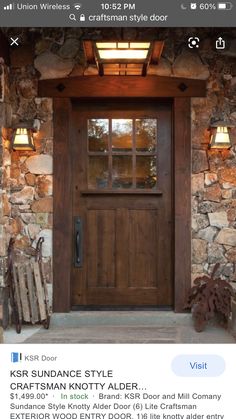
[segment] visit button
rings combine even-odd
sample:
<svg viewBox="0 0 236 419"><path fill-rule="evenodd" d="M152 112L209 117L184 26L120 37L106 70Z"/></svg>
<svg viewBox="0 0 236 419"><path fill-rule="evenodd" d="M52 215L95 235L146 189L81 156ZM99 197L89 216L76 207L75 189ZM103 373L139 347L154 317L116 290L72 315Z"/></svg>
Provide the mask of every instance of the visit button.
<svg viewBox="0 0 236 419"><path fill-rule="evenodd" d="M225 363L224 359L220 356L216 355L189 355L179 355L174 358L172 362L172 369L174 373L178 376L187 377L215 377L220 375L224 372L225 368Z"/></svg>

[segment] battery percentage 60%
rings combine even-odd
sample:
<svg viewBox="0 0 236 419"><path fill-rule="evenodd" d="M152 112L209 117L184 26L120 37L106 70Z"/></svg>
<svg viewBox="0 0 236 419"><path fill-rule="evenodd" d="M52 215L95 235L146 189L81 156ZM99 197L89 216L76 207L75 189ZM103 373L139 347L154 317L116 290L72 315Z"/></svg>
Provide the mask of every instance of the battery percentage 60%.
<svg viewBox="0 0 236 419"><path fill-rule="evenodd" d="M214 3L200 3L199 8L201 10L215 10L217 9L217 5Z"/></svg>

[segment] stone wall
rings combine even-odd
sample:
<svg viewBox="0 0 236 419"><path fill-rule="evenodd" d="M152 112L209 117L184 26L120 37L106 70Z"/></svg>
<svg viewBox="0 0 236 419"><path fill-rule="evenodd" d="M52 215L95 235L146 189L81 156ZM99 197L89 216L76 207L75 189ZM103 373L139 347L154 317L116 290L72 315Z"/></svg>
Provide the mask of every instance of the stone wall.
<svg viewBox="0 0 236 419"><path fill-rule="evenodd" d="M30 254L30 247L35 245L39 236L44 236L45 240L43 250L45 273L49 282L51 282L52 226L52 137L52 101L48 99L40 99L36 97L38 75L33 65L33 56L27 50L26 58L22 67L22 56L16 49L12 55L12 66L10 72L10 79L9 102L11 113L11 122L5 126L11 126L23 119L39 119L41 124L40 133L34 135L36 151L31 152L21 151L10 151L10 145L9 140L12 134L11 130L6 130L6 135L3 140L3 160L4 180L7 193L4 197L5 211L4 215L5 219L4 226L5 240L2 241L3 251L5 253L10 236L15 238L15 246L22 255Z"/></svg>
<svg viewBox="0 0 236 419"><path fill-rule="evenodd" d="M1 86L2 90L1 92L0 113L0 343L2 343L3 339L2 329L1 325L3 312L2 305L4 279L6 268L6 263L7 253L6 242L7 240L6 233L9 223L10 207L8 201L8 197L10 192L8 186L7 181L7 177L5 169L5 164L9 158L9 154L5 148L5 140L7 137L7 130L3 127L6 127L11 119L10 110L11 108L9 104L9 70L5 64L4 59L0 56L0 64Z"/></svg>
<svg viewBox="0 0 236 419"><path fill-rule="evenodd" d="M28 250L42 234L45 238L43 250L45 269L48 282L52 282L51 269L52 243L52 180L53 130L52 121L53 113L51 100L47 98L37 99L37 80L41 79L81 75L93 75L98 73L94 66L86 66L81 42L83 38L106 40L113 39L142 40L160 39L166 41L162 56L158 66L150 66L148 74L196 78L208 80L208 98L192 98L192 142L193 148L192 213L193 248L192 265L193 277L201 273L210 271L215 262L220 262L222 276L231 279L235 278L236 243L236 147L224 152L208 150L209 137L208 126L212 116L218 117L221 110L236 123L236 30L227 30L199 29L196 33L202 41L200 50L189 50L186 43L187 37L195 34L195 29L137 29L133 28L123 29L58 29L44 28L46 29L15 30L23 45L11 51L10 88L8 110L9 117L7 122L3 120L4 109L0 107L0 118L2 126L8 127L22 119L39 119L41 124L40 133L35 137L36 152L9 152L9 142L6 135L3 145L4 153L0 153L4 175L4 189L1 195L4 209L1 220L0 233L4 234L0 248L0 256L4 258L9 237L14 236L16 240L16 246L23 254L27 254ZM215 40L221 34L227 41L227 49L217 54L214 48ZM235 129L232 136L236 139Z"/></svg>
<svg viewBox="0 0 236 419"><path fill-rule="evenodd" d="M235 279L236 246L236 140L236 132L235 128L231 131L233 144L231 150L208 150L210 133L207 129L211 117L218 119L222 114L236 125L236 53L235 32L231 31L232 40L226 37L228 44L228 49L220 54L213 50L210 52L206 50L201 52L201 58L209 68L208 86L208 94L206 99L192 98L192 223L193 238L192 243L192 268L193 278L203 273L211 273L215 263L219 262L221 276L226 279ZM205 39L206 43L210 41Z"/></svg>
<svg viewBox="0 0 236 419"><path fill-rule="evenodd" d="M40 236L44 237L43 255L44 271L49 285L52 280L51 266L52 246L52 156L53 149L52 140L53 135L52 126L52 101L48 98L43 99L37 98L37 82L39 75L34 67L34 48L26 42L26 47L11 50L11 68L7 70L8 80L5 86L5 102L0 110L2 133L2 139L0 152L2 174L1 178L2 184L1 200L0 247L0 259L1 263L0 278L3 283L3 276L6 271L7 248L10 237L15 237L15 247L19 258L23 260L30 257L32 250ZM12 134L10 127L21 120L30 120L38 118L41 124L40 132L34 135L36 151L31 152L10 150L10 141Z"/></svg>

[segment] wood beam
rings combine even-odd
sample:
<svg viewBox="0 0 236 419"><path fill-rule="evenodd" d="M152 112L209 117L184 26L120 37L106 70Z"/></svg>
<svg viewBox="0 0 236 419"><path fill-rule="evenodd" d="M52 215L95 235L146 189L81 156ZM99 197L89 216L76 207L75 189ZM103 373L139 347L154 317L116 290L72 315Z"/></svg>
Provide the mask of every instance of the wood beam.
<svg viewBox="0 0 236 419"><path fill-rule="evenodd" d="M183 312L186 304L188 292L191 286L191 103L189 98L178 98L174 100L174 187L175 205L174 203L175 223L175 245L174 268L175 290L175 312Z"/></svg>
<svg viewBox="0 0 236 419"><path fill-rule="evenodd" d="M84 40L83 43L84 52L87 63L91 65L92 64L96 64L96 62L93 47L93 42L89 40Z"/></svg>
<svg viewBox="0 0 236 419"><path fill-rule="evenodd" d="M151 57L151 61L150 59L151 64L158 64L159 60L160 60L161 56L164 46L164 41L156 41L153 43L153 47Z"/></svg>
<svg viewBox="0 0 236 419"><path fill-rule="evenodd" d="M154 76L141 77L137 76L77 76L79 77L44 80L40 80L38 87L38 97L76 98L86 99L93 98L136 98L183 97L206 97L206 82L202 80L170 77Z"/></svg>
<svg viewBox="0 0 236 419"><path fill-rule="evenodd" d="M66 312L70 311L71 304L70 283L72 251L71 248L72 223L71 216L71 165L69 151L70 147L71 129L71 103L70 99L54 99L53 104L54 112L54 135L56 140L53 157L54 159L54 173L53 180L54 200L53 223L53 308L54 312Z"/></svg>

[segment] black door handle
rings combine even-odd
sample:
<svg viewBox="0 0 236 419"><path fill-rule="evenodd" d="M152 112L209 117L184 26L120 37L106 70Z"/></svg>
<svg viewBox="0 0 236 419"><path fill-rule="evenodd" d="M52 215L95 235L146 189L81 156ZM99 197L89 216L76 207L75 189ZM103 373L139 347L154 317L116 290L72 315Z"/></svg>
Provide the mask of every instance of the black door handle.
<svg viewBox="0 0 236 419"><path fill-rule="evenodd" d="M82 236L83 231L82 226L82 222L81 217L76 217L75 220L75 267L82 267L82 262L83 242L83 234Z"/></svg>
<svg viewBox="0 0 236 419"><path fill-rule="evenodd" d="M77 232L76 237L76 263L79 264L80 264L80 234L81 233Z"/></svg>

